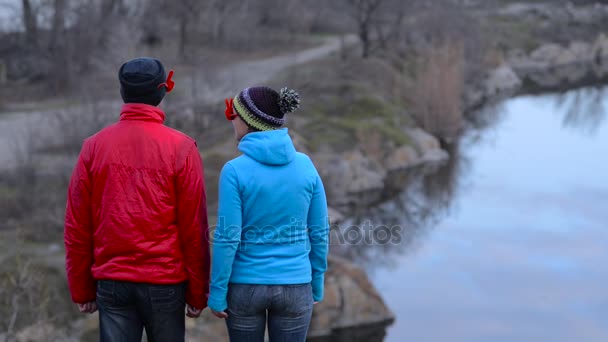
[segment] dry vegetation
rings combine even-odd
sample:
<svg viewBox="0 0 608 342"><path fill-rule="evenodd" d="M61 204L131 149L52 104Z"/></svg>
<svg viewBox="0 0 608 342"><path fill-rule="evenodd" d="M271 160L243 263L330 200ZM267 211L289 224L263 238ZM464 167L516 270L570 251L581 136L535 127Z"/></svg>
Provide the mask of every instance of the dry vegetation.
<svg viewBox="0 0 608 342"><path fill-rule="evenodd" d="M462 99L465 82L464 75L464 58L462 45L454 41L438 47L429 49L425 54L426 58L422 61L417 73L414 86L411 95L411 100L415 109L414 116L416 123L425 130L436 136L453 139L459 134L462 123L462 113L464 109Z"/></svg>

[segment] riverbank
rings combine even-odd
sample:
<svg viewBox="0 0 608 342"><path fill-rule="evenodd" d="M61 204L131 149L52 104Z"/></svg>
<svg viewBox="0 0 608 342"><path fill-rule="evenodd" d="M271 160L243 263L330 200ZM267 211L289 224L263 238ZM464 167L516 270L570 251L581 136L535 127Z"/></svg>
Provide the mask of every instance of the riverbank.
<svg viewBox="0 0 608 342"><path fill-rule="evenodd" d="M608 272L606 268L608 236L606 229L608 193L604 175L608 168L605 158L599 157L608 146L608 113L607 88L590 87L561 93L514 97L500 103L502 116L478 136L465 136L459 141L460 151L455 155L465 167L465 172L454 175L457 190L450 199L449 212L422 230L414 253L393 253L385 248L375 247L374 259L369 268L372 281L384 298L390 298L389 306L395 312L396 322L387 331L386 342L423 341L603 341L608 338L608 329L604 323L608 308L608 297L601 284L608 280ZM439 197L426 205L434 210L443 205ZM441 175L430 173L428 182L442 183ZM397 207L408 198L396 198L391 205ZM390 260L390 265L378 265L378 260ZM428 329L438 325L443 329Z"/></svg>
<svg viewBox="0 0 608 342"><path fill-rule="evenodd" d="M407 181L401 181L411 168L434 167L446 162L450 156L445 147L459 135L484 121L484 114L475 114L478 110L513 96L551 92L559 92L586 86L606 83L608 79L608 37L605 32L597 31L597 22L608 17L608 5L596 4L578 6L568 5L564 7L549 2L535 5L510 5L485 13L487 20L499 20L524 26L531 35L536 29L543 31L524 40L508 36L521 34L513 30L501 33L511 44L494 53L502 56L495 67L489 68L463 83L461 109L464 115L455 136L430 135L420 123L412 119L416 117L412 103L400 99L404 88L402 74L387 60L377 57L369 61L335 60L309 66L307 73L291 72L275 84L292 80L304 88L308 97L316 99L314 106L305 108L308 118L294 118L292 122L301 143L301 148L312 153L328 185L331 205L343 215L348 215L391 199L391 194L397 194ZM576 25L576 33L558 36L550 31L564 25ZM360 94L342 97L340 87L352 89ZM321 84L315 84L322 74L328 78ZM437 120L451 120L439 113ZM322 149L309 146L324 144ZM351 102L345 105L340 100ZM533 46L528 42L535 39Z"/></svg>

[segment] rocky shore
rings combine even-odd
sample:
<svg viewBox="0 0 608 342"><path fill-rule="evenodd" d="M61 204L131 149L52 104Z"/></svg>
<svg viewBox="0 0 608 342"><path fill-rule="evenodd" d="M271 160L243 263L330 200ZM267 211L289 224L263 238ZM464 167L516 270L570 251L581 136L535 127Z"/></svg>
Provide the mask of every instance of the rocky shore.
<svg viewBox="0 0 608 342"><path fill-rule="evenodd" d="M506 98L515 94L523 94L562 91L582 86L600 83L608 78L608 37L601 32L593 41L573 41L564 45L553 43L545 43L527 55L521 50L510 51L506 60L501 66L489 72L481 84L468 86L465 96L465 102L468 108L477 109L486 103Z"/></svg>
<svg viewBox="0 0 608 342"><path fill-rule="evenodd" d="M600 83L608 78L608 37L603 33L597 33L587 28L588 40L577 38L568 42L546 42L529 52L518 49L507 51L503 63L480 78L480 82L465 84L464 104L466 112L477 110L487 104L494 103L515 95L559 91ZM372 154L359 148L339 155L315 155L314 160L319 164L323 179L328 184L329 202L334 208L332 212L334 217L343 217L354 209L372 206L383 200L390 187L397 188L404 184L388 181L398 172L426 165L440 165L450 157L437 138L417 127L404 132L412 144L395 147L385 145ZM558 22L577 23L583 26L608 15L608 5L594 5L579 7L554 8L550 6L521 6L509 7L502 13L536 20L539 15L547 22ZM373 296L366 302L359 301L359 295L345 297L352 312L362 313L356 316L343 318L351 325L373 323L382 317L386 323L392 321L390 311L380 297ZM340 327L343 322L329 319L335 312L335 302L331 296L326 305L328 310L319 311L315 316L312 330L315 334L331 332L327 327ZM373 303L379 307L370 311L368 305ZM340 274L352 279L352 274L347 272ZM329 280L327 284L330 294L333 285ZM377 314L365 316L372 311ZM368 284L368 280L358 282ZM347 283L353 280L341 280Z"/></svg>

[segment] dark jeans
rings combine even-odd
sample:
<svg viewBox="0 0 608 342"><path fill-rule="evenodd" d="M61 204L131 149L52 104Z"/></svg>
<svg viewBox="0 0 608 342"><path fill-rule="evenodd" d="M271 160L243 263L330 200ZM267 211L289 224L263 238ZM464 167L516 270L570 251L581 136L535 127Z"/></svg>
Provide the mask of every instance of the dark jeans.
<svg viewBox="0 0 608 342"><path fill-rule="evenodd" d="M313 306L313 300L311 284L289 285L263 285L229 284L228 295L227 325L231 342L264 342L266 324L268 324L270 342L304 342L310 324Z"/></svg>
<svg viewBox="0 0 608 342"><path fill-rule="evenodd" d="M100 280L97 286L97 303L99 311L100 327L100 342L129 342L134 341L141 342L143 330L145 326L147 338L149 342L176 341L185 341L185 298L186 284L166 285L159 285L135 283L105 280Z"/></svg>

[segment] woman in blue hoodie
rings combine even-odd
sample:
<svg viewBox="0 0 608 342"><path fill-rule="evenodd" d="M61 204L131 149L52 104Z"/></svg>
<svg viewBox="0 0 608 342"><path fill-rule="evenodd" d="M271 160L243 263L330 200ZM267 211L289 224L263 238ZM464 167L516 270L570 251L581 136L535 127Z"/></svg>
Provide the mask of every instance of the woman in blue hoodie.
<svg viewBox="0 0 608 342"><path fill-rule="evenodd" d="M227 163L220 174L218 220L213 243L212 272L208 305L215 315L226 320L231 341L263 341L267 324L270 341L304 342L311 319L313 304L322 300L324 279L327 263L329 224L325 191L319 174L308 156L296 151L287 129L283 128L286 115L299 107L299 96L295 91L284 88L279 92L267 87L244 88L234 99L226 100L226 118L232 122L239 149L243 154Z"/></svg>

